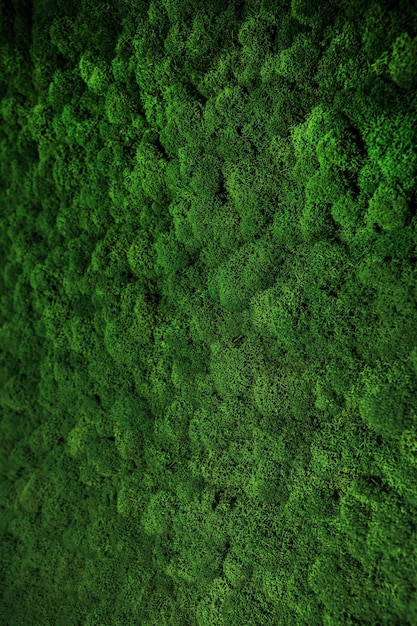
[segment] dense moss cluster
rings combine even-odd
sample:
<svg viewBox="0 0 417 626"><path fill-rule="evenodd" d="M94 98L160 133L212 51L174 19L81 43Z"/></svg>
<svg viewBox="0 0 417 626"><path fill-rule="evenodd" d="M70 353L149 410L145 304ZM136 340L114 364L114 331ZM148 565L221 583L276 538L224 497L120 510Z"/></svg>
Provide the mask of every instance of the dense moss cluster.
<svg viewBox="0 0 417 626"><path fill-rule="evenodd" d="M7 624L251 626L417 624L417 494L417 294L416 285L417 95L417 12L412 2L349 0L326 2L257 0L199 3L192 0L0 1L0 587L0 623Z"/></svg>

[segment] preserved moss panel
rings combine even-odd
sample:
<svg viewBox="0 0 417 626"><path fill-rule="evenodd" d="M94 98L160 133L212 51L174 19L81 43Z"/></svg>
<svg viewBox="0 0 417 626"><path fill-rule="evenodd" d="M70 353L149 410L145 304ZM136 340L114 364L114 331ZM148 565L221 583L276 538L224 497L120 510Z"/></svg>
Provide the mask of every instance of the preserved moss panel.
<svg viewBox="0 0 417 626"><path fill-rule="evenodd" d="M329 2L256 0L198 3L194 0L112 0L106 3L0 0L0 547L0 624L225 626L416 625L417 337L416 211L417 201L417 10L413 3L351 0Z"/></svg>

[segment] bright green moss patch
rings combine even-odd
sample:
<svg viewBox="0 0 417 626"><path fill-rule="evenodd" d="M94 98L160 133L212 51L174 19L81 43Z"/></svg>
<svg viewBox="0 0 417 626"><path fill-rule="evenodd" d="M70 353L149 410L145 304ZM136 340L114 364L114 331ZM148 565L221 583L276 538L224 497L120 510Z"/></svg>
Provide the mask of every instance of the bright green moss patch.
<svg viewBox="0 0 417 626"><path fill-rule="evenodd" d="M322 3L309 0L196 3L192 0L113 0L106 2L0 1L0 623L5 625L272 626L416 625L417 561L417 291L416 287L417 81L417 12L412 2L349 0Z"/></svg>

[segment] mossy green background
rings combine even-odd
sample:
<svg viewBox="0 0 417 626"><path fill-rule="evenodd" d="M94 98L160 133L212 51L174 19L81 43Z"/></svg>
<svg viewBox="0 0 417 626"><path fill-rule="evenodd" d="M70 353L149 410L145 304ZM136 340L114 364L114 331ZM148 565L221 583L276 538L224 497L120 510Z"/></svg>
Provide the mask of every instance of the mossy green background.
<svg viewBox="0 0 417 626"><path fill-rule="evenodd" d="M417 625L417 217L417 11L413 2L385 0L283 1L97 0L0 0L0 623L5 626L162 626L274 626Z"/></svg>

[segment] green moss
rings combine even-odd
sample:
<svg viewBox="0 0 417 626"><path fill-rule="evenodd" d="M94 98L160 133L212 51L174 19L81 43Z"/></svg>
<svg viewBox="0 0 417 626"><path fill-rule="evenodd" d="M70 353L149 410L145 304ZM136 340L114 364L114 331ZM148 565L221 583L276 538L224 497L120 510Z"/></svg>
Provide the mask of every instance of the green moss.
<svg viewBox="0 0 417 626"><path fill-rule="evenodd" d="M34 3L31 15L6 2L0 22L0 206L0 465L2 624L178 624L217 625L414 624L416 551L416 358L415 219L416 156L415 143L416 10L404 0L389 6L357 0L322 5L300 0L278 7L272 0L199 6L192 0L119 0L101 7L91 0L63 7L48 1Z"/></svg>

